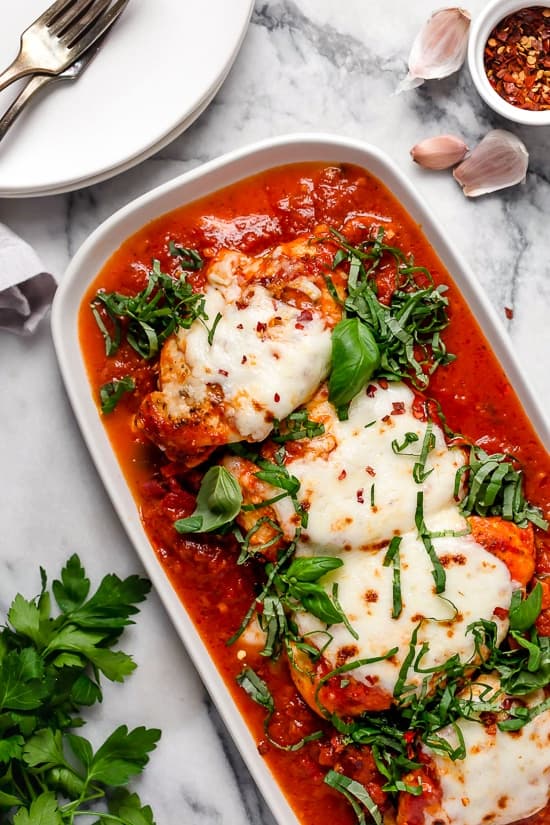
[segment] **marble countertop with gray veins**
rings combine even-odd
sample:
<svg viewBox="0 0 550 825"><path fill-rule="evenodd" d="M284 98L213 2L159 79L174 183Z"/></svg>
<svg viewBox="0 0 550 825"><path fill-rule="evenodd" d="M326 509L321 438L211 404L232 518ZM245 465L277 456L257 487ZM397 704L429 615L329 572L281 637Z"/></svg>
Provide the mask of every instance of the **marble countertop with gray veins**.
<svg viewBox="0 0 550 825"><path fill-rule="evenodd" d="M61 278L70 258L101 221L135 196L224 152L262 138L290 132L331 132L364 140L383 148L414 184L438 216L442 226L475 273L506 328L512 347L544 408L550 406L550 254L550 128L529 128L507 123L492 113L476 95L466 67L454 76L397 96L392 93L405 73L408 52L416 31L437 5L427 0L385 0L384 4L360 0L257 0L248 33L230 74L210 106L186 132L160 152L129 171L103 183L67 195L0 201L0 219L34 245L47 267ZM94 580L111 570L123 575L140 571L140 564L111 506L76 425L58 372L48 322L43 322L35 336L23 339L1 332L0 371L2 382L0 413L2 491L0 501L2 532L0 608L3 617L9 601L18 590L30 597L39 591L39 565L55 573L70 554L78 551ZM158 825L274 825L274 820L237 752L157 597L153 593L144 606L136 626L126 633L125 644L140 666L125 686L107 687L105 702L91 713L97 738L123 721L131 725L145 724L162 728L164 737L136 789L153 807ZM410 162L409 148L424 137L444 133L460 134L471 147L492 127L508 128L523 139L531 155L526 184L469 201L449 173L429 173ZM473 16L483 8L484 0L468 0Z"/></svg>

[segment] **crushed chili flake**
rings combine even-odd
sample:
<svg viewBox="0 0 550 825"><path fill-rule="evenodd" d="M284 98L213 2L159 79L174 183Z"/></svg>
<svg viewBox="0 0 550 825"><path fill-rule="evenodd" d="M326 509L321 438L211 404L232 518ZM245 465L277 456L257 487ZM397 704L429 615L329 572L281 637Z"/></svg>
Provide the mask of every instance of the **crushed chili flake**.
<svg viewBox="0 0 550 825"><path fill-rule="evenodd" d="M404 402L392 402L392 414L397 415L404 414L405 412L405 406Z"/></svg>
<svg viewBox="0 0 550 825"><path fill-rule="evenodd" d="M370 466L366 466L365 469L366 472L372 477L374 477L376 474L375 470Z"/></svg>
<svg viewBox="0 0 550 825"><path fill-rule="evenodd" d="M500 96L510 104L523 109L536 111L550 110L550 7L532 6L517 11L507 16L496 25L489 36L484 49L484 66L490 84Z"/></svg>
<svg viewBox="0 0 550 825"><path fill-rule="evenodd" d="M223 369L218 369L218 374L219 374L226 377L229 375L228 371Z"/></svg>
<svg viewBox="0 0 550 825"><path fill-rule="evenodd" d="M363 496L364 491L362 487L361 489L357 490L356 496L358 503L364 503L364 494Z"/></svg>
<svg viewBox="0 0 550 825"><path fill-rule="evenodd" d="M245 364L247 361L247 356L245 355L243 355L241 360L241 364Z"/></svg>
<svg viewBox="0 0 550 825"><path fill-rule="evenodd" d="M512 309L508 307L504 307L505 314L507 319L511 320L513 317L514 316L513 309Z"/></svg>
<svg viewBox="0 0 550 825"><path fill-rule="evenodd" d="M280 400L280 396L279 393L275 393L274 396L274 400L277 404Z"/></svg>
<svg viewBox="0 0 550 825"><path fill-rule="evenodd" d="M307 309L304 310L303 309L297 319L298 322L308 322L312 320L313 320L313 314L311 310Z"/></svg>
<svg viewBox="0 0 550 825"><path fill-rule="evenodd" d="M389 383L387 379L383 378L379 378L378 381L379 384L381 389L386 390L388 389L389 385Z"/></svg>
<svg viewBox="0 0 550 825"><path fill-rule="evenodd" d="M343 468L338 477L339 482L340 481L345 479L347 475L347 473L345 469L344 470Z"/></svg>
<svg viewBox="0 0 550 825"><path fill-rule="evenodd" d="M373 398L377 390L376 386L372 384L369 384L366 389L366 394L367 396Z"/></svg>
<svg viewBox="0 0 550 825"><path fill-rule="evenodd" d="M267 325L266 324L262 322L258 322L256 328L257 332L261 333L266 331L267 327Z"/></svg>

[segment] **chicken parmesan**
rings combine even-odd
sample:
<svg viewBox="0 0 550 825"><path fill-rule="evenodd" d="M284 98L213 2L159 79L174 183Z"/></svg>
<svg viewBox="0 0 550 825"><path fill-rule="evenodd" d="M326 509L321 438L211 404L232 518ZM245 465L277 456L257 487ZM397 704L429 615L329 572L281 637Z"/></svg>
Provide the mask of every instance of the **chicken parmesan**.
<svg viewBox="0 0 550 825"><path fill-rule="evenodd" d="M126 241L94 280L80 313L81 343L99 410L134 495L151 542L258 743L259 756L267 762L302 825L350 825L372 821L380 825L550 825L550 560L547 519L550 496L549 460L460 294L420 231L390 192L366 171L355 167L310 163L270 170L159 218Z"/></svg>

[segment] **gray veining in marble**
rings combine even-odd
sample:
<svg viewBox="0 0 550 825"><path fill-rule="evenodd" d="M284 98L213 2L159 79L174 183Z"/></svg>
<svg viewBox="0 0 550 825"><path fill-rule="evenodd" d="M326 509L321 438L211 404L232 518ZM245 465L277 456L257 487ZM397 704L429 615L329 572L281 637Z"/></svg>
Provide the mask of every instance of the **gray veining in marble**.
<svg viewBox="0 0 550 825"><path fill-rule="evenodd" d="M550 262L548 234L550 206L550 128L534 129L507 124L486 108L476 96L467 71L399 96L392 94L406 70L406 57L415 32L435 7L429 0L385 0L384 4L369 0L258 0L243 48L224 85L208 109L189 130L155 156L115 178L79 192L40 199L0 200L0 219L34 245L49 269L61 277L68 261L85 238L107 216L138 194L219 154L263 137L297 131L333 132L360 138L381 146L407 174L437 214L448 235L472 267L508 331L521 364L544 406L550 405L548 358L550 347ZM39 564L55 573L70 553L77 550L95 579L112 569L123 575L140 570L138 562L104 492L76 426L58 374L48 327L45 323L34 337L24 340L0 333L1 525L0 610L4 615L8 600L19 590L30 597L39 589ZM108 686L104 704L92 711L96 739L118 723L158 725L165 733L138 789L144 799L153 805L159 825L273 825L273 819L257 791L159 603L152 594L125 642L140 666L125 686ZM510 128L523 139L532 155L526 185L475 200L466 200L449 173L427 173L410 163L409 148L421 138L444 132L460 133L471 146L492 128ZM483 0L474 0L468 5L473 14L484 6ZM504 307L513 308L513 319L505 319Z"/></svg>

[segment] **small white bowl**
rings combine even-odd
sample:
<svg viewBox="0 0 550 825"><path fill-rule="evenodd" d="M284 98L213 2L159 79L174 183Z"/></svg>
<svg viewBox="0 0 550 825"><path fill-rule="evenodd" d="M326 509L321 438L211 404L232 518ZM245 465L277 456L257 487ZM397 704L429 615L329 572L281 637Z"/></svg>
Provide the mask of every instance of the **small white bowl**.
<svg viewBox="0 0 550 825"><path fill-rule="evenodd" d="M484 48L492 30L504 18L522 9L537 6L550 8L550 0L535 0L526 3L519 0L492 0L481 12L472 24L470 32L468 50L468 64L471 76L478 92L484 101L496 112L507 119L526 125L550 126L550 110L534 111L522 109L509 103L494 90L487 77L484 66Z"/></svg>

